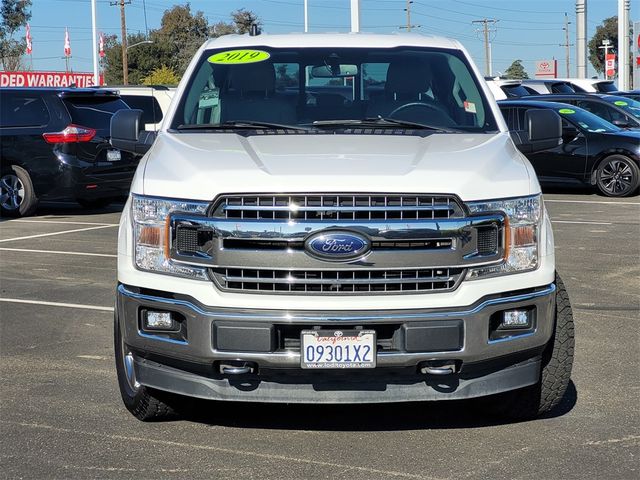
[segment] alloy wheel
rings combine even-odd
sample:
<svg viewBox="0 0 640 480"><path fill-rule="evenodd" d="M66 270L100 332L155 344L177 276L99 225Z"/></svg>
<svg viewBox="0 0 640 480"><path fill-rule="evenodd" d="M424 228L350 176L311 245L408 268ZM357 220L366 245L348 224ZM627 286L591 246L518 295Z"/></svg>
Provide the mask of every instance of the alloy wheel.
<svg viewBox="0 0 640 480"><path fill-rule="evenodd" d="M626 161L622 160L613 159L608 161L602 166L600 176L600 183L603 189L608 193L612 195L618 195L632 188L633 184L633 172L630 165Z"/></svg>
<svg viewBox="0 0 640 480"><path fill-rule="evenodd" d="M5 174L0 180L0 204L3 209L10 211L18 210L23 202L25 197L25 188L21 180L15 174Z"/></svg>

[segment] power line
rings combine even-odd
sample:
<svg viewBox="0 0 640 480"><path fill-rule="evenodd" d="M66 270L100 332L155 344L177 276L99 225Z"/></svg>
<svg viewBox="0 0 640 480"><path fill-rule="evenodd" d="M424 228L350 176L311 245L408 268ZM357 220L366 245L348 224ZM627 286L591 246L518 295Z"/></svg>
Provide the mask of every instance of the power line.
<svg viewBox="0 0 640 480"><path fill-rule="evenodd" d="M412 28L420 27L420 25L413 25L411 22L411 5L413 2L413 0L407 0L406 3L406 8L404 8L405 13L406 11L407 22L406 26L401 26L398 28L402 29L406 28L408 32L410 32Z"/></svg>
<svg viewBox="0 0 640 480"><path fill-rule="evenodd" d="M491 62L490 58L491 52L490 53L489 32L496 32L495 28L490 30L489 25L495 25L499 20L485 18L480 20L475 20L470 23L475 24L482 24L483 26L484 41L485 53L485 75L490 76L491 74Z"/></svg>
<svg viewBox="0 0 640 480"><path fill-rule="evenodd" d="M569 24L572 23L568 21L568 17L565 12L565 25L563 29L565 33L565 43L558 45L566 48L566 77L569 78L570 76L570 47L575 45L574 44L570 44L569 39Z"/></svg>

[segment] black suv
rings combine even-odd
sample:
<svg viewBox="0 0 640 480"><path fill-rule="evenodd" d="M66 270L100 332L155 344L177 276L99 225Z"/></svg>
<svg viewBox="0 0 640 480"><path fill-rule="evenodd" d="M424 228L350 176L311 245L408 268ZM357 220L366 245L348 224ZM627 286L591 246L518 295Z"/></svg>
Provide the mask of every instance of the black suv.
<svg viewBox="0 0 640 480"><path fill-rule="evenodd" d="M556 94L544 95L544 97L524 97L523 99L541 100L547 102L558 102L573 105L588 111L619 127L629 129L640 129L640 102L633 100L634 99L615 95L592 93L577 93L564 95Z"/></svg>
<svg viewBox="0 0 640 480"><path fill-rule="evenodd" d="M33 213L39 200L76 200L83 206L90 208L104 207L115 199L127 196L139 158L131 154L114 149L109 144L110 119L117 110L129 108L116 93L97 89L55 88L1 88L0 93L0 157L1 161L0 204L3 216L25 216Z"/></svg>

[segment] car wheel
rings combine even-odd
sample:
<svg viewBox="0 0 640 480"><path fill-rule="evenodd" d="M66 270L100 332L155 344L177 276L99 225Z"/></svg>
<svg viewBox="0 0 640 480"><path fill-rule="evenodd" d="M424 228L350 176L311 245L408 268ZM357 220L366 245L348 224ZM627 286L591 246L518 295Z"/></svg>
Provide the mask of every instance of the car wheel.
<svg viewBox="0 0 640 480"><path fill-rule="evenodd" d="M36 210L37 204L37 200L30 177L27 171L15 165L2 172L0 179L0 206L2 214L6 216L18 217L29 216Z"/></svg>
<svg viewBox="0 0 640 480"><path fill-rule="evenodd" d="M157 390L141 385L136 378L134 363L134 355L125 344L116 313L114 321L114 346L117 377L123 403L129 412L142 421L158 421L177 417L177 406L181 400L179 396L171 393Z"/></svg>
<svg viewBox="0 0 640 480"><path fill-rule="evenodd" d="M512 420L524 420L533 418L548 412L555 408L561 401L569 385L574 355L574 325L571 305L567 292L560 276L556 274L556 313L554 334L542 354L542 367L539 382L529 387L484 398L481 404L491 413Z"/></svg>
<svg viewBox="0 0 640 480"><path fill-rule="evenodd" d="M101 199L96 199L92 200L79 198L75 200L84 208L87 209L101 209L106 207L112 203L112 199L105 198Z"/></svg>
<svg viewBox="0 0 640 480"><path fill-rule="evenodd" d="M640 172L638 166L634 161L627 157L622 155L611 155L603 160L598 167L596 174L596 184L601 193L607 196L616 197L624 197L632 194L637 190L640 185Z"/></svg>

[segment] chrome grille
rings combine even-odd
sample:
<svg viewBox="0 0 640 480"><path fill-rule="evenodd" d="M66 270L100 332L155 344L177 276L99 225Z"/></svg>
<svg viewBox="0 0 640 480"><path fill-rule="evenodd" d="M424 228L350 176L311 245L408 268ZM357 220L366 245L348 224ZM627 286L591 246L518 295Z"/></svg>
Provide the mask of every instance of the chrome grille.
<svg viewBox="0 0 640 480"><path fill-rule="evenodd" d="M405 220L461 218L465 216L462 207L454 197L443 195L432 195L388 194L384 195L362 194L279 194L277 195L227 195L219 198L211 214L213 218L275 220L364 220L388 220L392 219Z"/></svg>
<svg viewBox="0 0 640 480"><path fill-rule="evenodd" d="M450 291L456 288L463 275L464 268L438 268L375 270L287 270L220 268L213 268L211 271L216 282L221 289L229 291L246 292L342 294L364 294L372 292L380 293L417 292L421 293Z"/></svg>

